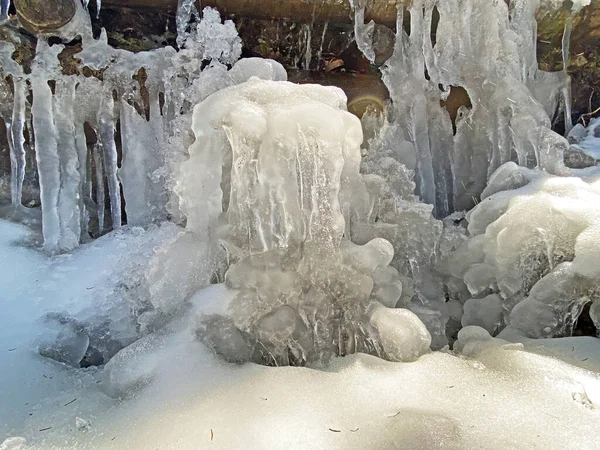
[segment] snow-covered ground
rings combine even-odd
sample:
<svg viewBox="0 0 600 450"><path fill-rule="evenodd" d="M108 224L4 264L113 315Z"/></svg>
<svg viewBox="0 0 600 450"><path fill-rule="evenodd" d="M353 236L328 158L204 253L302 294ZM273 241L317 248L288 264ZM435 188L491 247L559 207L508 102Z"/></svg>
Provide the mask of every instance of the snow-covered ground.
<svg viewBox="0 0 600 450"><path fill-rule="evenodd" d="M246 449L344 449L443 448L596 449L600 432L600 379L598 374L555 359L521 350L519 345L495 345L469 350L469 358L442 352L429 353L410 363L393 363L362 354L337 359L325 370L226 364L207 352L190 331L193 314L184 315L161 335L139 341L146 351L118 354L110 375L124 383L128 380L144 380L143 386L126 399L112 399L104 393L103 368L79 369L36 355L36 345L48 330L39 320L46 312L64 311L81 318L86 307L111 297L90 292L114 292L122 262L150 240L167 239L175 230L161 227L144 233L127 228L85 245L68 256L48 257L26 246L31 232L25 227L0 220L0 261L2 313L0 317L0 436L9 438L0 449L20 448ZM570 353L590 370L600 368L597 339L571 337L569 341L553 340L553 352L563 358ZM546 352L536 341L537 351Z"/></svg>

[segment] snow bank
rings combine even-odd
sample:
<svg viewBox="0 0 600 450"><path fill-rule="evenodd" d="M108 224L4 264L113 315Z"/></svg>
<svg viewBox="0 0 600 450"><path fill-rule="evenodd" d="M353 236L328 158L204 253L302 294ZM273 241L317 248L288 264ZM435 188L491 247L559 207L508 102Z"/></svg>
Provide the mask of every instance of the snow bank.
<svg viewBox="0 0 600 450"><path fill-rule="evenodd" d="M68 407L58 404L51 420L32 417L28 443L35 448L167 448L178 449L207 448L292 449L437 448L469 449L536 448L560 449L571 446L584 449L595 449L598 430L597 408L600 404L600 381L597 376L557 361L509 347L491 346L479 351L473 360L442 353L426 355L413 363L391 363L366 355L356 355L334 360L326 371L295 368L278 368L250 365L226 365L206 354L202 346L184 334L170 336L168 345L147 355L155 369L153 381L134 398L115 404L107 410L101 407L82 416L75 403L96 401L94 395L82 398ZM75 429L76 416L90 421L90 428L84 432ZM130 367L141 367L136 360L130 360ZM36 431L52 425L52 430Z"/></svg>

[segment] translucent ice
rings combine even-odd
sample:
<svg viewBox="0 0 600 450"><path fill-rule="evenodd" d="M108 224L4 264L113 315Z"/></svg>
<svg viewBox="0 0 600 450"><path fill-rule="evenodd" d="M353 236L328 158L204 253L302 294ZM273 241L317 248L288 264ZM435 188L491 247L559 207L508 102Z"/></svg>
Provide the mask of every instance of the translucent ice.
<svg viewBox="0 0 600 450"><path fill-rule="evenodd" d="M416 315L409 310L400 308L395 309L380 307L371 315L371 323L377 330L380 334L381 345L390 359L394 361L410 361L415 360L424 353L428 352L431 344L431 337L427 329Z"/></svg>
<svg viewBox="0 0 600 450"><path fill-rule="evenodd" d="M11 0L0 0L0 20L4 20L8 18L8 14L11 3Z"/></svg>
<svg viewBox="0 0 600 450"><path fill-rule="evenodd" d="M15 50L12 44L0 43L1 72L0 94L4 98L1 114L7 126L11 152L11 189L13 206L20 206L25 164L24 131L27 113L31 111L35 141L29 140L28 145L35 146L41 193L44 240L44 248L51 252L69 251L81 242L127 223L144 226L165 220L169 213L176 221L180 216L173 188L174 172L186 155L190 142L191 109L196 102L219 88L237 82L227 75L220 77L227 70L223 63L232 65L241 55L241 41L232 22L221 23L219 12L206 7L201 18L195 9L194 2L182 2L179 15L185 29L185 43L178 53L172 46L148 52L133 53L109 47L104 29L97 40L92 37L90 19L82 4L76 2L76 16L70 23L56 32L66 41L81 36L82 50L77 56L81 65L103 73L102 79L80 75L63 75L58 59L64 45L50 45L45 35L39 37L31 73L27 76L11 56ZM3 80L10 76L15 83L12 91ZM86 142L91 134L96 142ZM210 62L203 72L203 61ZM275 63L270 70L279 70ZM192 14L196 19L190 24Z"/></svg>

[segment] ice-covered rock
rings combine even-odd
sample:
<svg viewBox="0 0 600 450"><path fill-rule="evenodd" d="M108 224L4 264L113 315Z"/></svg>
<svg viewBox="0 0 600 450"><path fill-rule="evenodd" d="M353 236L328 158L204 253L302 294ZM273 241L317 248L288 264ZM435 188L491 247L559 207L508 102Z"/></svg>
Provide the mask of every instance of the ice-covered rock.
<svg viewBox="0 0 600 450"><path fill-rule="evenodd" d="M90 341L89 337L85 331L83 325L78 323L73 319L56 314L50 313L44 318L46 333L40 340L38 347L38 352L43 356L48 357L78 368L88 349Z"/></svg>
<svg viewBox="0 0 600 450"><path fill-rule="evenodd" d="M596 164L600 157L600 118L595 118L584 128L580 123L572 129L569 135L569 140L573 143L570 148L566 162L569 167L579 168L588 167Z"/></svg>
<svg viewBox="0 0 600 450"><path fill-rule="evenodd" d="M596 299L600 290L600 279L597 243L600 212L596 206L599 202L598 175L594 172L587 173L585 179L570 177L559 177L519 168L510 162L490 178L489 195L468 214L470 239L459 247L443 271L462 279L476 298L466 303L463 324L479 324L493 332L499 319L499 301L505 323L528 336L537 338L568 335L585 303ZM493 308L485 313L485 321L478 322L465 314L470 310L470 316L477 315L481 308Z"/></svg>
<svg viewBox="0 0 600 450"><path fill-rule="evenodd" d="M467 300L463 306L463 314L461 320L463 326L476 325L486 329L490 334L494 334L500 328L503 323L502 298L497 294L493 294L479 299L475 298Z"/></svg>
<svg viewBox="0 0 600 450"><path fill-rule="evenodd" d="M380 341L383 349L386 355L390 360L407 362L416 360L420 356L428 352L431 344L431 336L427 329L418 317L409 310L401 308L393 308L377 307L371 316L370 322L380 335Z"/></svg>
<svg viewBox="0 0 600 450"><path fill-rule="evenodd" d="M76 429L82 432L86 432L87 430L88 432L91 427L91 425L90 421L79 417L76 417L75 422Z"/></svg>
<svg viewBox="0 0 600 450"><path fill-rule="evenodd" d="M145 385L151 382L156 372L159 368L156 365L159 360L157 356L161 350L168 347L167 345L170 341L170 334L163 332L156 332L140 339L119 352L108 363L105 368L103 376L102 387L103 391L108 395L112 397L124 397L133 393Z"/></svg>

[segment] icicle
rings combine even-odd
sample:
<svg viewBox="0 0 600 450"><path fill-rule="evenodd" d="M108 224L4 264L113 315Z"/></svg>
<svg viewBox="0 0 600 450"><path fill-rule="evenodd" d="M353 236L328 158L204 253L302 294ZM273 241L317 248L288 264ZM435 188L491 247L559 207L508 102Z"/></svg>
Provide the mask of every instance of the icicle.
<svg viewBox="0 0 600 450"><path fill-rule="evenodd" d="M101 142L97 142L94 146L92 151L95 168L96 200L95 198L97 208L98 228L99 236L104 232L104 215L105 205L104 182L103 159L103 151Z"/></svg>
<svg viewBox="0 0 600 450"><path fill-rule="evenodd" d="M183 47L188 37L187 28L191 19L192 14L198 14L195 4L195 0L178 0L178 5L176 18L177 38L177 45L181 48Z"/></svg>
<svg viewBox="0 0 600 450"><path fill-rule="evenodd" d="M22 193L26 161L25 159L24 138L25 115L26 105L27 85L25 80L14 80L14 105L9 137L9 142L11 142L11 163L12 167L11 188L12 205L21 205L22 199Z"/></svg>
<svg viewBox="0 0 600 450"><path fill-rule="evenodd" d="M60 221L57 206L60 187L60 177L58 151L56 139L56 130L54 126L52 99L52 92L45 79L35 76L32 81L33 99L32 109L33 117L33 123L36 139L35 147L39 178L41 203L42 207L42 223L44 242L44 248L49 251L57 251L60 233Z"/></svg>
<svg viewBox="0 0 600 450"><path fill-rule="evenodd" d="M305 26L306 40L306 46L304 58L304 69L306 70L310 70L310 64L312 57L311 43L312 37L312 25L310 24L306 24Z"/></svg>
<svg viewBox="0 0 600 450"><path fill-rule="evenodd" d="M317 56L317 61L319 62L321 61L324 44L329 24L329 20L324 23L321 39L320 47Z"/></svg>
<svg viewBox="0 0 600 450"><path fill-rule="evenodd" d="M89 215L85 200L90 200L90 193L91 185L89 177L89 161L87 143L84 126L83 122L78 121L75 125L75 142L79 167L78 203L79 205L80 241L88 237L88 231Z"/></svg>
<svg viewBox="0 0 600 450"><path fill-rule="evenodd" d="M566 22L562 40L562 53L563 71L565 79L565 85L562 89L561 92L563 100L564 118L565 126L565 137L570 132L573 126L572 122L571 107L571 94L570 79L568 75L568 69L570 53L570 41L573 24L573 16L578 9L576 9L574 4L574 9L569 15Z"/></svg>
<svg viewBox="0 0 600 450"><path fill-rule="evenodd" d="M0 21L5 20L9 18L9 11L11 4L11 0L0 0Z"/></svg>
<svg viewBox="0 0 600 450"><path fill-rule="evenodd" d="M364 23L366 2L365 0L358 0L358 4L355 6L352 0L350 0L351 6L354 10L354 22L355 40L358 48L369 61L374 62L375 60L375 53L373 47L373 36L375 24L372 20L367 24Z"/></svg>
<svg viewBox="0 0 600 450"><path fill-rule="evenodd" d="M120 117L122 150L123 156L119 176L122 183L124 196L127 200L125 206L128 225L143 225L154 222L159 222L166 219L164 187L162 180L156 179L153 175L163 164L163 159L160 150L169 146L166 141L167 128L163 117L160 113L159 96L155 84L149 79L146 84L149 90L150 112L149 120L139 115L135 108L122 99L120 103Z"/></svg>
<svg viewBox="0 0 600 450"><path fill-rule="evenodd" d="M79 157L76 139L75 114L76 96L76 81L71 77L63 77L56 80L54 100L54 120L56 131L57 144L60 174L60 191L57 204L60 221L60 227L59 250L71 250L79 244L81 234L80 197L80 187L81 179L79 169Z"/></svg>
<svg viewBox="0 0 600 450"><path fill-rule="evenodd" d="M110 204L113 230L121 227L122 222L121 209L120 183L118 177L117 150L115 140L114 102L111 89L104 93L103 103L98 117L99 125L99 137L102 144L104 159L104 168L108 185L110 200Z"/></svg>

